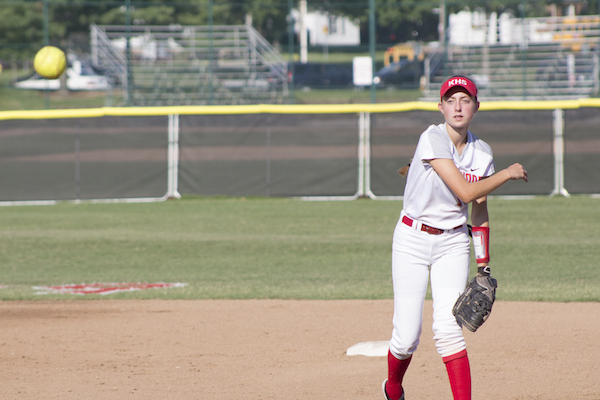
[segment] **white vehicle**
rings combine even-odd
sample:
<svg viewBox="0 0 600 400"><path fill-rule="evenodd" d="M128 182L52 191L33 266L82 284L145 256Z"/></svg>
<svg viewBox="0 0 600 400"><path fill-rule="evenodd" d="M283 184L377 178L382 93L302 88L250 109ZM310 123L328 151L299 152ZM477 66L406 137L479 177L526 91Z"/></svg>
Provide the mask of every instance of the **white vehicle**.
<svg viewBox="0 0 600 400"><path fill-rule="evenodd" d="M107 90L109 87L109 82L107 77L99 74L92 68L91 64L83 64L78 60L73 61L72 68L68 68L66 72L67 76L66 84L68 89L73 91L86 90Z"/></svg>
<svg viewBox="0 0 600 400"><path fill-rule="evenodd" d="M96 91L107 90L109 86L108 78L95 72L89 63L83 64L80 60L75 60L72 64L66 71L66 85L68 90L75 91ZM27 79L19 81L14 84L15 87L21 89L46 90L56 90L60 89L61 85L60 79L54 79L50 80L42 77L37 73Z"/></svg>
<svg viewBox="0 0 600 400"><path fill-rule="evenodd" d="M15 82L14 85L15 88L23 89L44 90L56 90L60 89L61 84L59 79L45 79L36 73L27 79Z"/></svg>

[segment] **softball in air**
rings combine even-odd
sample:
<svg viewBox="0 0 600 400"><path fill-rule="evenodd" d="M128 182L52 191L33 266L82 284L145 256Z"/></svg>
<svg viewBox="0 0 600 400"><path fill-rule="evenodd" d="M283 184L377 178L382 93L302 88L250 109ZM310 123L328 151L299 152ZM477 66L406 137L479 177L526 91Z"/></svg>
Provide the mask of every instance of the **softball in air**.
<svg viewBox="0 0 600 400"><path fill-rule="evenodd" d="M52 46L45 46L38 51L34 59L34 68L37 73L43 77L49 79L57 79L65 71L67 64L66 58L64 52L59 48Z"/></svg>

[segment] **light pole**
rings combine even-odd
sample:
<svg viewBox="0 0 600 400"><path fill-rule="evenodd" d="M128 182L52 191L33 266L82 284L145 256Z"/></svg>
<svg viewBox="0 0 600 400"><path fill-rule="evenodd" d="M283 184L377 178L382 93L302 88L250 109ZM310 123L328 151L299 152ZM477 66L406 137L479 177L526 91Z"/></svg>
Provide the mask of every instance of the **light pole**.
<svg viewBox="0 0 600 400"><path fill-rule="evenodd" d="M596 76L598 89L596 92L596 96L600 98L600 67L599 65L598 71L598 75ZM600 43L599 41L596 55L597 59L597 63L600 64ZM598 0L597 7L597 13L600 18L600 0ZM600 27L600 20L599 22L599 29ZM600 40L600 36L599 34L599 38Z"/></svg>
<svg viewBox="0 0 600 400"><path fill-rule="evenodd" d="M209 54L208 52L209 58L209 105L212 105L214 100L213 77L213 45L214 47L213 40L213 22L214 24L213 17L213 0L210 0L209 3L208 13L209 45Z"/></svg>
<svg viewBox="0 0 600 400"><path fill-rule="evenodd" d="M294 20L292 12L293 8L293 0L288 0L288 51L289 55L288 70L287 69L288 74L291 78L288 83L289 87L291 101L294 102L294 80L293 82L294 73Z"/></svg>
<svg viewBox="0 0 600 400"><path fill-rule="evenodd" d="M49 17L48 4L48 0L44 0L43 3L43 45L45 46L49 45ZM44 98L45 108L48 109L50 108L49 95L49 82L46 82L46 87L44 91Z"/></svg>
<svg viewBox="0 0 600 400"><path fill-rule="evenodd" d="M131 66L131 8L131 0L125 0L125 4L126 8L125 10L126 24L126 66L127 70L126 85L127 92L126 97L126 106L130 107L133 93L132 64Z"/></svg>
<svg viewBox="0 0 600 400"><path fill-rule="evenodd" d="M373 73L376 71L375 54L375 0L369 0L369 43L370 55L372 62L372 69ZM376 103L376 87L372 79L371 81L370 90L371 99L371 103Z"/></svg>
<svg viewBox="0 0 600 400"><path fill-rule="evenodd" d="M525 0L521 0L520 8L521 20L521 52L522 74L522 94L524 101L527 96L527 80L526 76L527 72L527 61L526 57L527 45L526 31L525 20Z"/></svg>

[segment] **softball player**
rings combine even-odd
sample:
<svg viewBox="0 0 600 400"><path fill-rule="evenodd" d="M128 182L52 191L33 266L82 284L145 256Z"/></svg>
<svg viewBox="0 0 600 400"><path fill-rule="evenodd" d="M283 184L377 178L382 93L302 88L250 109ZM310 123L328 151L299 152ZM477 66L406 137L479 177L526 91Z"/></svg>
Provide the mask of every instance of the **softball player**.
<svg viewBox="0 0 600 400"><path fill-rule="evenodd" d="M404 399L403 377L418 346L422 323L422 312L430 275L433 304L433 330L436 347L446 367L454 400L471 400L471 380L469 363L462 331L452 313L453 306L465 287L469 273L468 207L471 203L471 224L480 244L475 250L479 273L489 274L489 226L486 196L509 180L527 179L527 171L518 163L496 173L491 148L467 129L479 107L476 84L465 76L455 76L444 82L441 88L439 108L445 119L445 123L430 126L421 135L408 171L402 211L394 232L392 255L392 274L394 294L393 330L388 355L388 378L382 383L386 400Z"/></svg>

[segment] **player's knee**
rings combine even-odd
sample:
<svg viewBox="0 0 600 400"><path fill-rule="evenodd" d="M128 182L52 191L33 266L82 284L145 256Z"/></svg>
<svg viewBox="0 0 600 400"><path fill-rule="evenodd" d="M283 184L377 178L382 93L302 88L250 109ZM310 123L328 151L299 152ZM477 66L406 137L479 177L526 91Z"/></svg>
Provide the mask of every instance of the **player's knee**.
<svg viewBox="0 0 600 400"><path fill-rule="evenodd" d="M390 351L397 359L402 360L409 358L416 350L418 345L418 340L415 342L404 343L396 338L393 337L390 343Z"/></svg>
<svg viewBox="0 0 600 400"><path fill-rule="evenodd" d="M438 352L442 357L446 357L459 352L466 348L465 341L461 331L456 332L446 332L434 335L435 340L436 348Z"/></svg>

